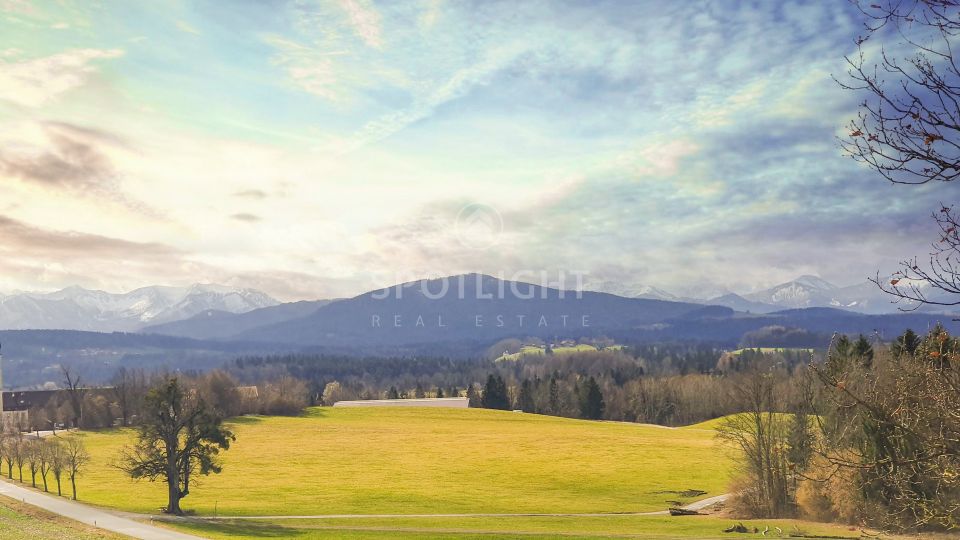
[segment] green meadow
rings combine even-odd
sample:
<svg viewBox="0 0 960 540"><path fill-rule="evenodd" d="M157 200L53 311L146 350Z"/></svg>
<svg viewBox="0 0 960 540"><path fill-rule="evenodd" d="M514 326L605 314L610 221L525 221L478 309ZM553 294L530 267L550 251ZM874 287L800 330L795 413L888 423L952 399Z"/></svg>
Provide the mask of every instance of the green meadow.
<svg viewBox="0 0 960 540"><path fill-rule="evenodd" d="M572 516L492 516L482 517L412 516L416 514L613 514L657 511L726 492L734 466L729 449L722 448L709 424L674 429L648 425L589 421L480 409L382 408L310 408L300 417L245 417L229 421L238 441L222 456L223 474L200 478L182 504L198 519L165 523L168 527L210 538L287 538L310 539L343 538L598 538L625 535L641 538L724 538L722 530L736 521L712 516L692 517L609 515L594 517ZM125 511L156 514L165 503L164 484L130 480L115 466L122 447L134 440L132 429L80 433L93 457L78 485L83 502ZM845 528L802 523L803 532L850 537ZM796 521L745 522L751 527L792 530ZM277 519L283 516L320 516L361 514L353 518ZM705 495L683 496L685 490L704 490ZM379 517L375 514L400 514L404 517ZM263 519L231 519L244 516Z"/></svg>

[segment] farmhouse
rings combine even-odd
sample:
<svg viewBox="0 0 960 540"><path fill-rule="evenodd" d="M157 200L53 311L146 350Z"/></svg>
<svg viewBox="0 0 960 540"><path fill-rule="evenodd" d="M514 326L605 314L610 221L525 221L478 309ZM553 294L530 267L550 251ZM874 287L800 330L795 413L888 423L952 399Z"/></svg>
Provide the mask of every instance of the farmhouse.
<svg viewBox="0 0 960 540"><path fill-rule="evenodd" d="M366 400L346 401L339 401L333 404L334 407L434 407L457 408L469 408L469 399L465 397L452 397L450 398L427 398L405 399Z"/></svg>

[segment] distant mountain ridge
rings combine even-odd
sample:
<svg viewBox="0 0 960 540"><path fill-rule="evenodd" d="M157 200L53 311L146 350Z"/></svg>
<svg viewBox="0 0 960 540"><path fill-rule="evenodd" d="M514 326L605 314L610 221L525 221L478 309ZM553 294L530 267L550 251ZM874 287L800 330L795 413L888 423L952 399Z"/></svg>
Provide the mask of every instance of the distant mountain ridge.
<svg viewBox="0 0 960 540"><path fill-rule="evenodd" d="M148 326L142 329L142 333L163 335L205 340L243 339L244 333L257 328L283 322L310 315L335 300L320 300L284 303L241 313L233 313L217 310L205 310L187 319L161 324Z"/></svg>
<svg viewBox="0 0 960 540"><path fill-rule="evenodd" d="M206 310L216 310L231 313L242 313L279 304L279 302L261 291L210 284L196 284L186 287L153 286L140 288L126 293L111 293L74 286L50 293L19 293L0 297L0 329L55 329L110 332L119 331L137 331L148 325L186 319Z"/></svg>

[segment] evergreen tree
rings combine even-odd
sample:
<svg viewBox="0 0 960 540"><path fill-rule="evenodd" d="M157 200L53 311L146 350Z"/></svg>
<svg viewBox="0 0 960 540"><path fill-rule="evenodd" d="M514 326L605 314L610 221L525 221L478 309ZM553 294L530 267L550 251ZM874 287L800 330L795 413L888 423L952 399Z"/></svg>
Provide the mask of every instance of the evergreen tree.
<svg viewBox="0 0 960 540"><path fill-rule="evenodd" d="M442 398L444 397L444 393L442 387L440 387L438 386L436 394L437 399L438 398Z"/></svg>
<svg viewBox="0 0 960 540"><path fill-rule="evenodd" d="M558 383L555 376L551 376L549 385L548 400L549 414L554 415L560 415L561 411L560 392Z"/></svg>
<svg viewBox="0 0 960 540"><path fill-rule="evenodd" d="M581 418L596 420L602 418L605 406L600 388L594 377L591 376L582 388L580 403Z"/></svg>
<svg viewBox="0 0 960 540"><path fill-rule="evenodd" d="M395 386L391 386L387 394L387 399L400 399L399 393L396 387Z"/></svg>
<svg viewBox="0 0 960 540"><path fill-rule="evenodd" d="M466 395L468 399L469 407L478 408L482 406L481 400L477 392L474 384L470 383L467 388Z"/></svg>
<svg viewBox="0 0 960 540"><path fill-rule="evenodd" d="M891 347L892 352L898 357L904 354L913 355L916 351L921 342L920 338L914 331L907 329L902 335L898 337Z"/></svg>
<svg viewBox="0 0 960 540"><path fill-rule="evenodd" d="M499 375L490 374L488 377L481 399L481 403L484 408L493 409L506 410L510 410L510 403L505 382Z"/></svg>
<svg viewBox="0 0 960 540"><path fill-rule="evenodd" d="M535 412L535 404L532 385L529 379L525 379L521 385L517 404L517 408L528 413Z"/></svg>
<svg viewBox="0 0 960 540"><path fill-rule="evenodd" d="M858 359L861 365L868 368L872 366L874 355L873 349L866 337L861 334L858 340L853 344L852 351L852 356Z"/></svg>
<svg viewBox="0 0 960 540"><path fill-rule="evenodd" d="M420 398L425 398L425 392L421 384L418 382L415 389L415 395L414 393L415 398L422 399Z"/></svg>
<svg viewBox="0 0 960 540"><path fill-rule="evenodd" d="M813 443L812 435L810 431L809 419L806 413L799 411L793 414L788 441L789 448L787 457L789 462L795 466L797 470L804 470L809 462L813 449L812 447Z"/></svg>

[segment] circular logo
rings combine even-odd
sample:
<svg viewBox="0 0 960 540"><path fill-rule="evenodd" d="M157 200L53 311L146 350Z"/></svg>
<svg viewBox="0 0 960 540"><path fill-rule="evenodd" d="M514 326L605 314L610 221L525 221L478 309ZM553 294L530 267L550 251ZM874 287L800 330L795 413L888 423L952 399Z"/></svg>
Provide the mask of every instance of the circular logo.
<svg viewBox="0 0 960 540"><path fill-rule="evenodd" d="M463 207L457 216L456 223L456 234L459 241L465 247L476 249L486 249L497 244L503 229L503 223L500 214L493 208L487 205L476 203L472 203Z"/></svg>

